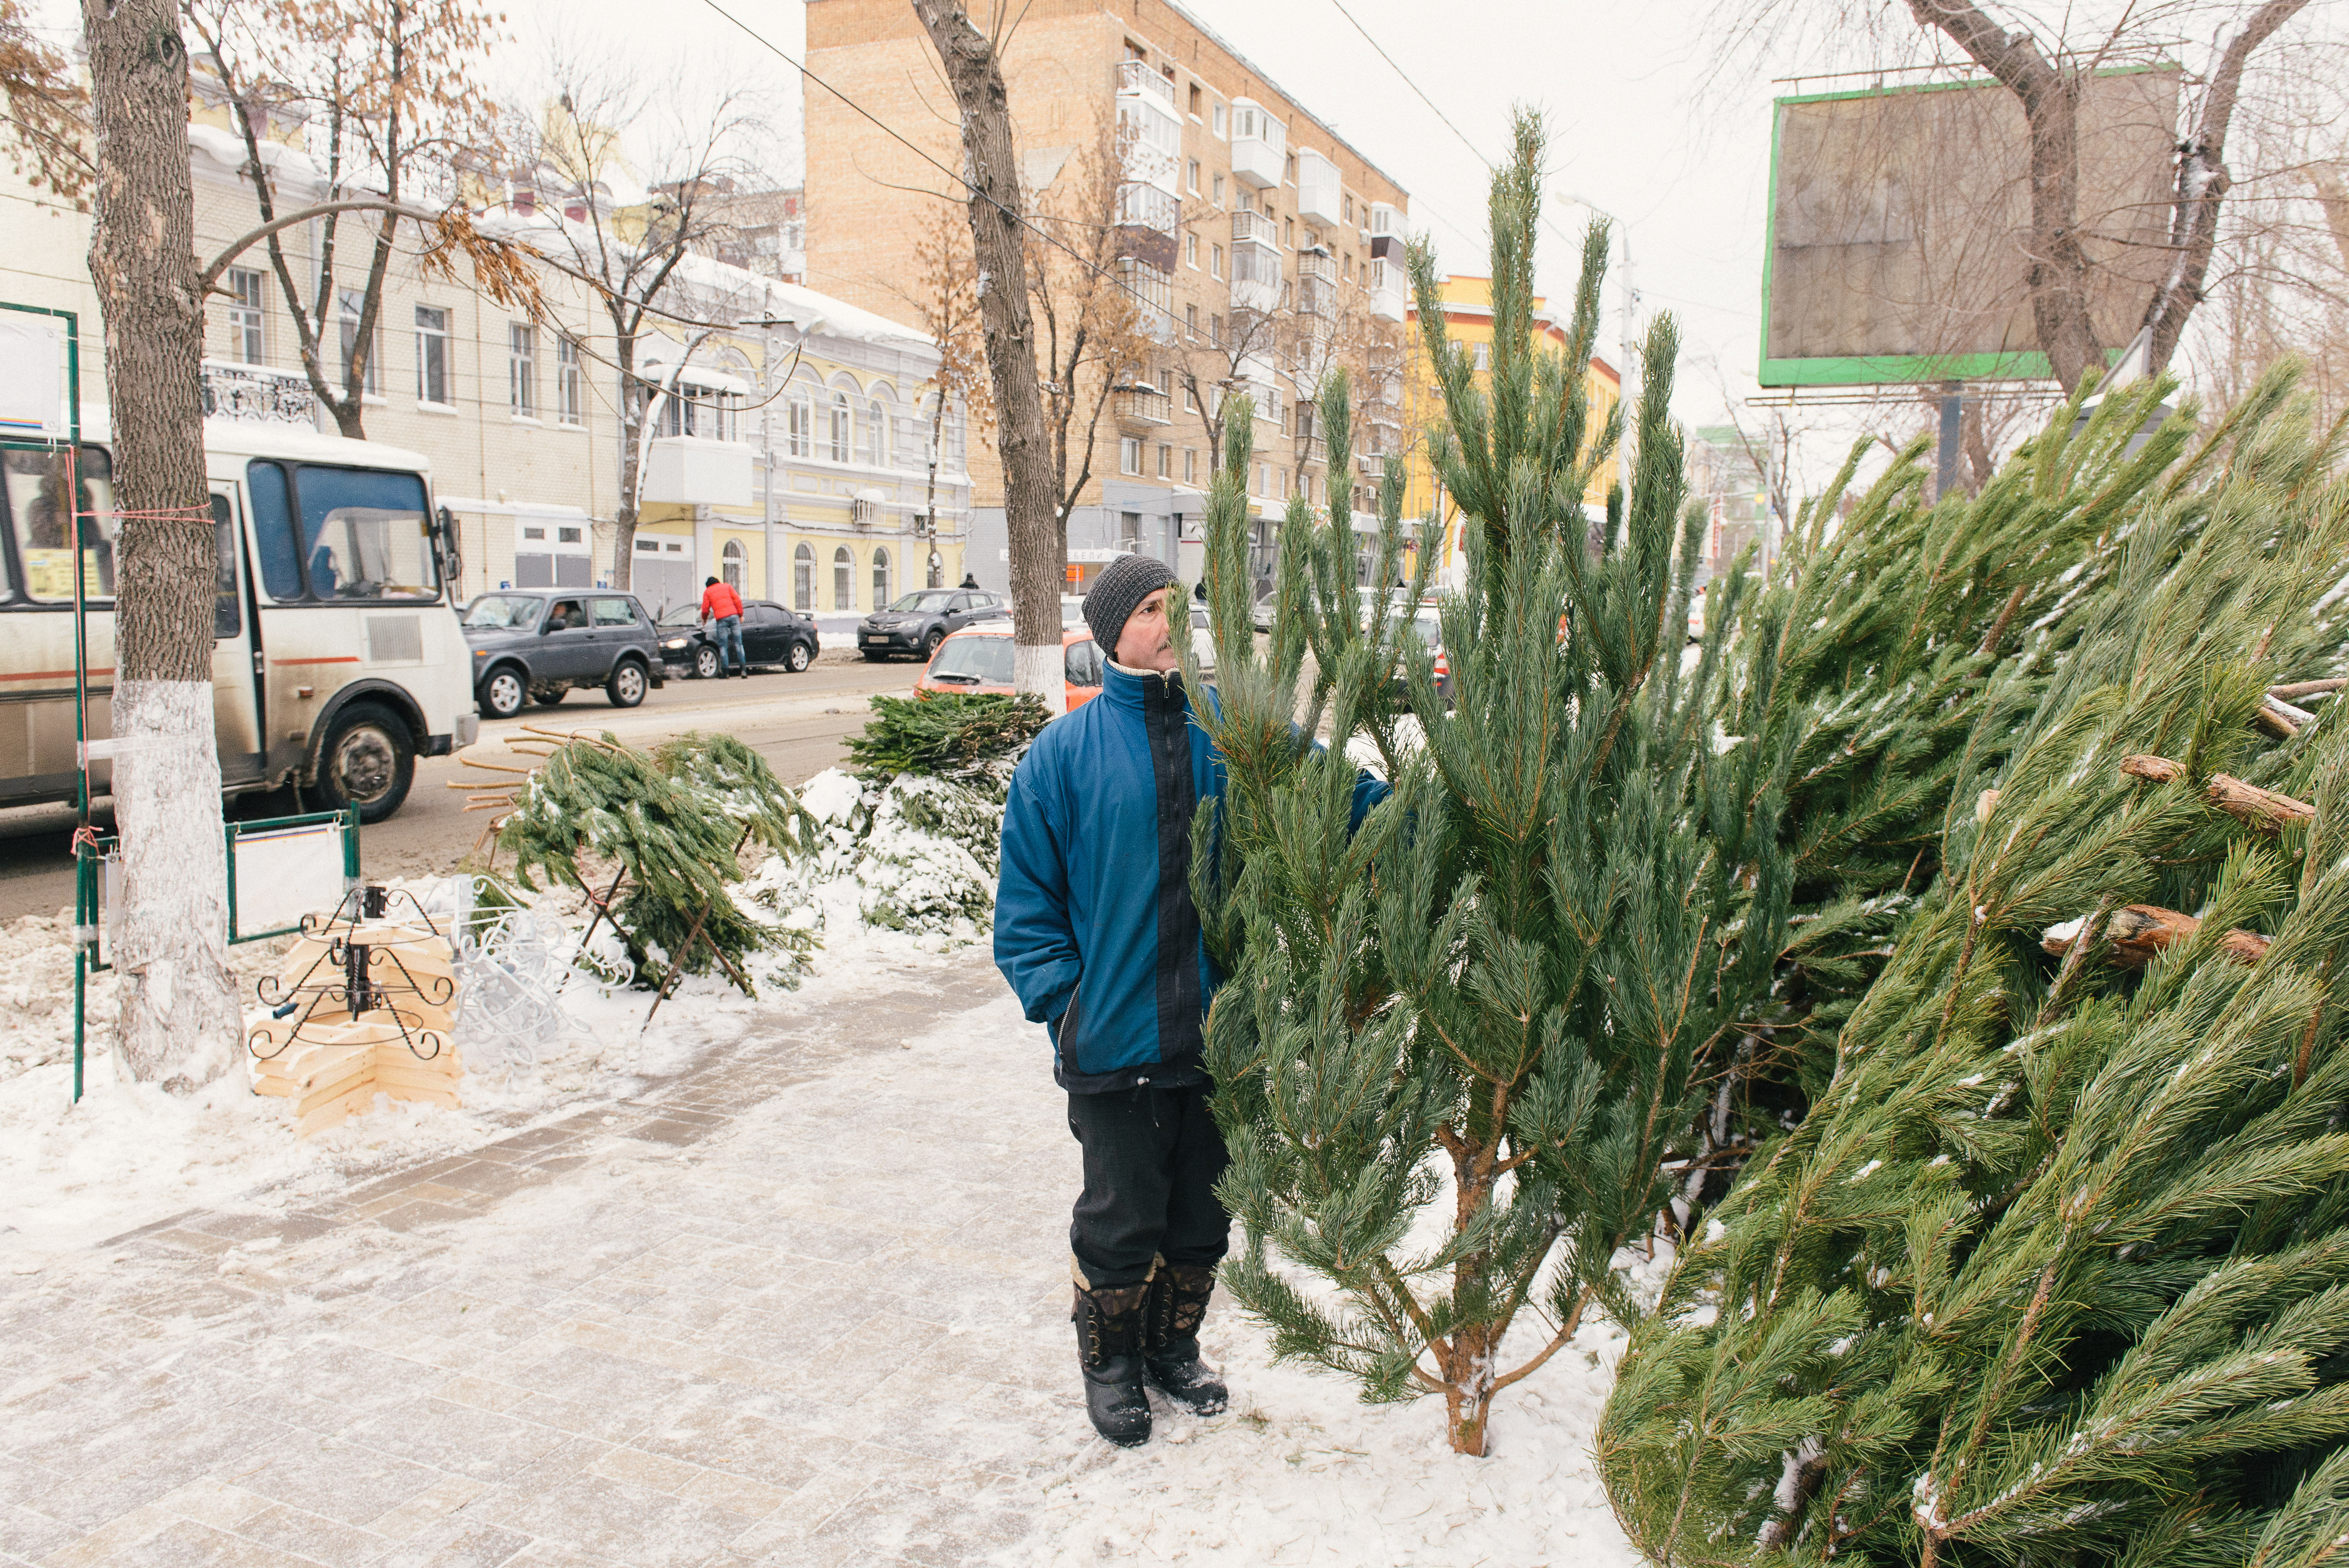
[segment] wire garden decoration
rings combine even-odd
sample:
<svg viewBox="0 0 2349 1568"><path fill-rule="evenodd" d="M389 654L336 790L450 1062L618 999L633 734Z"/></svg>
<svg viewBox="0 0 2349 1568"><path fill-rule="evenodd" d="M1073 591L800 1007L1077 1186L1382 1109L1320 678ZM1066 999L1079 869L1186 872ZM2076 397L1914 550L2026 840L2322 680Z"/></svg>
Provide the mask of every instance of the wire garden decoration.
<svg viewBox="0 0 2349 1568"><path fill-rule="evenodd" d="M307 966L292 982L264 975L254 989L270 1016L249 1031L247 1048L257 1060L273 1060L297 1045L336 1047L356 1044L351 1026L371 1024L385 1031L381 1043L390 1044L390 1029L417 1060L431 1062L450 1047L446 1029L428 1024L420 1008L445 1016L457 994L457 979L423 962L429 944L445 944L448 938L410 892L367 883L350 891L331 914L305 916L300 925L303 941L317 945ZM391 913L395 901L404 901L413 913L395 920Z"/></svg>

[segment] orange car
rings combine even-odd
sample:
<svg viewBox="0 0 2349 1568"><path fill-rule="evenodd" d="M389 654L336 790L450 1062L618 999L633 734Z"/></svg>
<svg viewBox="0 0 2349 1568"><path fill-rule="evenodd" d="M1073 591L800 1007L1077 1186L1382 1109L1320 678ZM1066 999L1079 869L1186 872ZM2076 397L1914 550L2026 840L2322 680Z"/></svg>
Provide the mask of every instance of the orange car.
<svg viewBox="0 0 2349 1568"><path fill-rule="evenodd" d="M1014 691L1012 628L1007 621L968 627L947 636L915 685L916 696L943 692L973 692L1009 695ZM1103 660L1089 630L1081 624L1063 629L1065 707L1071 711L1102 692Z"/></svg>

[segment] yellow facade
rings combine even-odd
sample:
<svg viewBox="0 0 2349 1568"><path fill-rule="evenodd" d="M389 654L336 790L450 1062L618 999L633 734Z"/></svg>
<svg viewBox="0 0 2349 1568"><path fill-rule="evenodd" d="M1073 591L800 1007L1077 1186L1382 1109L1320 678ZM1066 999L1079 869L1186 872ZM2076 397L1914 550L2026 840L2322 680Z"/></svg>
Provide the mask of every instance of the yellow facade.
<svg viewBox="0 0 2349 1568"><path fill-rule="evenodd" d="M1415 436L1400 459L1405 464L1406 480L1403 515L1413 520L1436 511L1439 499L1423 431L1444 416L1415 308L1412 311L1411 357L1405 376L1405 428ZM1478 356L1478 385L1490 386L1483 362L1494 336L1489 278L1455 275L1444 278L1439 286L1448 337ZM1586 371L1593 438L1621 397L1620 376L1614 367L1594 356ZM1563 353L1568 340L1567 324L1547 312L1542 296L1535 296L1536 343L1554 353ZM1602 509L1619 471L1612 453L1595 473L1584 500L1592 509ZM1441 510L1446 531L1446 560L1456 547L1454 510L1447 503Z"/></svg>

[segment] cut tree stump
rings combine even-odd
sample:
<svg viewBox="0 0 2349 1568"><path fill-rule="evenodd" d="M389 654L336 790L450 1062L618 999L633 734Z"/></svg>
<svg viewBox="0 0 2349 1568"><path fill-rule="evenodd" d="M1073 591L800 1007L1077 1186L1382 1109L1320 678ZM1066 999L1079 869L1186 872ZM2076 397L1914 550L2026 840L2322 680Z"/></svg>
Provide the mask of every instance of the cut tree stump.
<svg viewBox="0 0 2349 1568"><path fill-rule="evenodd" d="M2164 951L2195 936L2201 923L2196 917L2151 904L2130 904L2115 913L2108 920L2106 955L2113 964L2130 968L2141 968ZM2233 929L2220 939L2219 951L2231 961L2247 965L2255 964L2267 953L2271 939L2248 930ZM2085 919L2049 928L2040 944L2047 954L2062 957L2086 935Z"/></svg>
<svg viewBox="0 0 2349 1568"><path fill-rule="evenodd" d="M2290 826L2314 820L2314 807L2288 796L2258 787L2225 774L2212 774L2206 784L2203 796L2209 804L2264 832L2274 834ZM2119 766L2123 773L2158 782L2172 782L2185 778L2185 767L2175 761L2156 756L2140 754L2125 758Z"/></svg>

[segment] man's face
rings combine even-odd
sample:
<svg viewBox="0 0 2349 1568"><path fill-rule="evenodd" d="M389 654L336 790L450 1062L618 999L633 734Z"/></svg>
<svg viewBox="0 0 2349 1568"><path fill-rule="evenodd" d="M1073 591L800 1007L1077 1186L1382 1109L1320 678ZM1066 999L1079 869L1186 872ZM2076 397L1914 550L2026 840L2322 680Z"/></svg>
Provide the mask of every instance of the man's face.
<svg viewBox="0 0 2349 1568"><path fill-rule="evenodd" d="M1179 658L1173 646L1167 611L1169 589L1162 587L1146 595L1126 622L1112 656L1119 664L1131 669L1157 672L1172 671L1179 667Z"/></svg>

